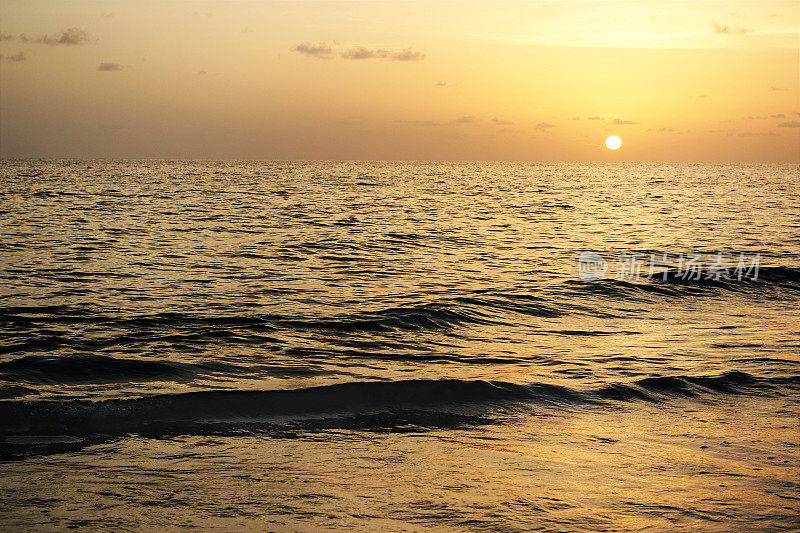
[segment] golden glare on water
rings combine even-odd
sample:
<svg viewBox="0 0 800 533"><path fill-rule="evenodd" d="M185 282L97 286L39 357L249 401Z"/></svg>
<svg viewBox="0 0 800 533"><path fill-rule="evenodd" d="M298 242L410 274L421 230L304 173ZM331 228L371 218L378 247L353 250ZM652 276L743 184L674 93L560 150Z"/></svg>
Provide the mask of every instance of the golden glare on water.
<svg viewBox="0 0 800 533"><path fill-rule="evenodd" d="M620 148L622 144L622 139L618 136L609 136L605 142L606 146L611 150L616 150Z"/></svg>

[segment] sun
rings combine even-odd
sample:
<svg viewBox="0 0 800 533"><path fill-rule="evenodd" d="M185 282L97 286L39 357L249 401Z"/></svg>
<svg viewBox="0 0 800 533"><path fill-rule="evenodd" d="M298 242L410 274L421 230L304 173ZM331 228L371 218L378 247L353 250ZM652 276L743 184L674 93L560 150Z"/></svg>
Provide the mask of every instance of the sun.
<svg viewBox="0 0 800 533"><path fill-rule="evenodd" d="M622 139L618 136L609 136L605 142L606 146L611 150L616 150L620 148L622 144Z"/></svg>

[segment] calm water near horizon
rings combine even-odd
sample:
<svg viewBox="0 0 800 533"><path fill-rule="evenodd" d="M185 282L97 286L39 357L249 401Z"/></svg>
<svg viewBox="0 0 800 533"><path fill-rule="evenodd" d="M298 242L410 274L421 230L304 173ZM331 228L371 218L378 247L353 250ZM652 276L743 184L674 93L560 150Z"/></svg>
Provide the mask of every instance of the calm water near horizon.
<svg viewBox="0 0 800 533"><path fill-rule="evenodd" d="M800 525L800 169L797 165L363 162L24 161L0 160L0 325L0 528L49 530L69 527L167 529L186 526L308 531L335 528L402 530L683 531L796 530ZM693 255L706 266L723 257L733 261L727 275L681 276L682 259ZM596 281L580 280L578 258L589 250L608 262L608 271ZM667 276L646 276L650 259L667 257ZM622 258L643 260L641 276L624 275ZM759 270L737 277L734 267L741 258Z"/></svg>

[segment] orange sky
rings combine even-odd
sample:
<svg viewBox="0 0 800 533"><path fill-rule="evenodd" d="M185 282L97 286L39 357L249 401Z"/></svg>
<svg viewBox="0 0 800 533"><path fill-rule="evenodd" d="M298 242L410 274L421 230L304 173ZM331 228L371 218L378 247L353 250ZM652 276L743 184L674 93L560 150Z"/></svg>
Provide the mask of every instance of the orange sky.
<svg viewBox="0 0 800 533"><path fill-rule="evenodd" d="M314 159L400 159L626 161L800 161L800 3L760 1L559 1L520 3L163 2L2 0L0 11L0 152L3 157L46 157ZM613 133L624 139L621 150L607 151L603 140Z"/></svg>

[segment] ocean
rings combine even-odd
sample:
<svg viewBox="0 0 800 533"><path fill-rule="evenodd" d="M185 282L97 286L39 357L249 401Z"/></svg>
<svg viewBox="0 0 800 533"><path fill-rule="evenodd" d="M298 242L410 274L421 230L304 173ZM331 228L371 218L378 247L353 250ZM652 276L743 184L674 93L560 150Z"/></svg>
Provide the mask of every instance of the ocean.
<svg viewBox="0 0 800 533"><path fill-rule="evenodd" d="M233 530L656 531L772 531L800 529L800 169L797 165L401 162L29 161L0 161L0 258L0 529L9 530L215 528Z"/></svg>

